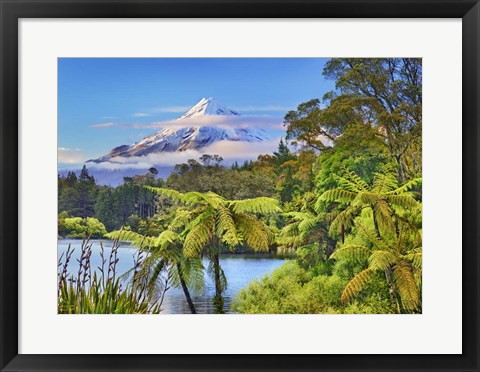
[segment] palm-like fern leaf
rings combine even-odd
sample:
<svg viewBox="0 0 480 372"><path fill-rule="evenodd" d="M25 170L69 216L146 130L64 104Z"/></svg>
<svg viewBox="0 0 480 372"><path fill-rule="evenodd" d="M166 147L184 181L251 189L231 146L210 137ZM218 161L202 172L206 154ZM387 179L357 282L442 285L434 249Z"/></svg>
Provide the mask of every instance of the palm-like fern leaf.
<svg viewBox="0 0 480 372"><path fill-rule="evenodd" d="M208 205L216 209L224 200L221 196L212 192L203 193L197 192L189 192L185 194L183 199L185 203L189 205L204 204Z"/></svg>
<svg viewBox="0 0 480 372"><path fill-rule="evenodd" d="M349 245L340 248L335 251L330 257L334 259L344 259L361 262L367 260L372 253L371 249L364 246L358 245Z"/></svg>
<svg viewBox="0 0 480 372"><path fill-rule="evenodd" d="M237 245L242 241L238 235L234 220L230 211L230 210L222 205L219 205L217 209L216 220L216 232L217 236L221 237L223 242L227 244L232 247Z"/></svg>
<svg viewBox="0 0 480 372"><path fill-rule="evenodd" d="M170 189L160 188L149 186L144 186L144 187L153 192L157 193L157 194L165 196L176 202L182 202L183 204L185 195L177 191Z"/></svg>
<svg viewBox="0 0 480 372"><path fill-rule="evenodd" d="M395 254L389 251L379 250L375 250L377 251L373 251L368 260L369 262L369 267L373 270L384 270L388 269L392 266L397 262L398 258Z"/></svg>
<svg viewBox="0 0 480 372"><path fill-rule="evenodd" d="M200 215L192 224L187 233L184 242L184 253L186 257L191 257L199 255L203 248L207 243L211 241L213 235L215 230L215 219L213 214L211 210L207 210Z"/></svg>
<svg viewBox="0 0 480 372"><path fill-rule="evenodd" d="M353 206L349 206L338 214L332 222L330 226L329 231L330 235L333 235L334 232L340 232L344 230L350 229L353 225L354 219L359 209Z"/></svg>
<svg viewBox="0 0 480 372"><path fill-rule="evenodd" d="M403 185L389 192L388 194L393 195L398 195L403 194L409 191L414 188L420 187L422 184L422 178L416 178L407 182Z"/></svg>
<svg viewBox="0 0 480 372"><path fill-rule="evenodd" d="M339 188L335 188L337 189L328 190L323 193L317 200L315 206L315 210L318 211L321 207L321 203L324 201L344 203L352 202L356 198L357 193Z"/></svg>
<svg viewBox="0 0 480 372"><path fill-rule="evenodd" d="M279 201L275 199L266 197L259 197L250 199L238 200L230 201L230 205L235 213L251 213L268 214L281 212L279 205Z"/></svg>
<svg viewBox="0 0 480 372"><path fill-rule="evenodd" d="M334 177L339 181L339 185L346 188L348 190L356 192L367 191L369 188L368 184L360 177L354 172L350 170L346 167L342 166L343 171L344 175L343 177L339 176Z"/></svg>
<svg viewBox="0 0 480 372"><path fill-rule="evenodd" d="M420 305L420 294L416 283L411 265L404 261L401 261L394 267L393 272L393 276L395 284L402 300L406 308L413 311L418 309Z"/></svg>
<svg viewBox="0 0 480 372"><path fill-rule="evenodd" d="M269 234L265 225L259 220L252 216L244 214L235 214L234 219L236 223L238 232L242 235L244 242L250 247L256 251L261 251L268 252L269 244Z"/></svg>
<svg viewBox="0 0 480 372"><path fill-rule="evenodd" d="M375 272L368 268L356 274L353 278L347 285L342 294L341 299L341 304L345 304L353 299L365 286L369 282L373 276Z"/></svg>
<svg viewBox="0 0 480 372"><path fill-rule="evenodd" d="M377 237L377 235L368 229L362 224L361 223L357 223L357 224L362 231L363 231L366 236L375 247L380 250L388 251L391 249L390 248L387 244Z"/></svg>
<svg viewBox="0 0 480 372"><path fill-rule="evenodd" d="M379 194L384 194L396 189L398 187L398 183L396 174L390 170L384 170L384 172L378 173L375 174L373 184L372 191L373 191Z"/></svg>
<svg viewBox="0 0 480 372"><path fill-rule="evenodd" d="M413 263L412 264L415 266L415 267L421 270L422 268L422 248L420 247L411 251L403 257Z"/></svg>
<svg viewBox="0 0 480 372"><path fill-rule="evenodd" d="M390 195L385 195L385 200L389 203L394 206L400 207L404 209L412 209L418 206L419 205L417 201L410 195L401 195L394 194Z"/></svg>
<svg viewBox="0 0 480 372"><path fill-rule="evenodd" d="M155 247L155 238L149 237L144 236L135 232L129 230L125 230L117 230L106 234L105 237L109 239L122 241L126 241L131 242L132 245L143 248Z"/></svg>

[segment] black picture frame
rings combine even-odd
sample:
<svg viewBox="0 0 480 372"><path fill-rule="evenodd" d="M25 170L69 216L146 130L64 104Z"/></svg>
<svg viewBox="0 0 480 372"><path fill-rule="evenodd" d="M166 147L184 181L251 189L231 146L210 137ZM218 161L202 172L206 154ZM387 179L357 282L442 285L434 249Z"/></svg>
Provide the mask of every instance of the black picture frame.
<svg viewBox="0 0 480 372"><path fill-rule="evenodd" d="M0 250L1 279L0 288L1 305L0 312L0 367L2 371L57 371L82 370L89 371L118 370L122 371L159 370L164 371L199 370L238 371L242 370L335 371L339 370L362 371L479 371L479 232L478 217L479 209L478 188L479 184L480 54L480 4L473 0L245 0L125 0L26 0L0 0L1 24L1 101L0 106L1 172L0 193L1 197ZM169 18L173 17L194 18L365 18L462 18L463 118L463 177L462 182L463 206L463 259L463 331L462 335L463 351L461 355L71 355L27 355L18 353L18 217L18 148L18 20L22 18Z"/></svg>

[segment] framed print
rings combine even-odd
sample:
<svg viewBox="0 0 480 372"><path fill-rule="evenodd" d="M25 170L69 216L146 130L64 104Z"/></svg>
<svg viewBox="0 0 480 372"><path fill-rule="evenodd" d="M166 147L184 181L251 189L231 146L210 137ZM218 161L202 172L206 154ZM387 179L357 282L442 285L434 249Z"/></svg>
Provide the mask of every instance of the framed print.
<svg viewBox="0 0 480 372"><path fill-rule="evenodd" d="M351 370L417 371L421 370L478 371L478 241L479 3L475 1L282 2L193 1L177 2L89 1L2 1L2 111L1 336L1 371L48 370Z"/></svg>

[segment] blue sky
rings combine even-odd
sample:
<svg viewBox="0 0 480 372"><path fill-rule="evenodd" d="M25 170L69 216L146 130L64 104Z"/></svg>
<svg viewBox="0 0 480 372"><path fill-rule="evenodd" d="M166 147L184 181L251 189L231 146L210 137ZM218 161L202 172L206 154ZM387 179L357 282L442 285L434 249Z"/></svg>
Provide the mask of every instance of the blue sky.
<svg viewBox="0 0 480 372"><path fill-rule="evenodd" d="M227 106L252 117L265 117L265 123L276 119L280 123L287 110L295 109L298 104L313 98L321 98L324 93L333 89L333 82L324 79L322 72L326 59L300 58L295 59L277 58L201 58L176 59L154 58L140 59L134 58L60 58L58 62L58 130L59 166L67 168L80 164L87 159L99 157L117 146L136 142L158 130L147 125L177 118L204 97L213 97ZM263 126L260 119L258 125ZM274 135L282 135L280 131Z"/></svg>

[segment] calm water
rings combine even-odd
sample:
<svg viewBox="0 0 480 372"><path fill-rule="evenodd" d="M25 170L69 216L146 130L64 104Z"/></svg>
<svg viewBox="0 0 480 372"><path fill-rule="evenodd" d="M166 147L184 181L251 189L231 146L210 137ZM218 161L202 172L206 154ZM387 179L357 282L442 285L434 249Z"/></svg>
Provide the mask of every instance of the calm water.
<svg viewBox="0 0 480 372"><path fill-rule="evenodd" d="M225 303L225 311L229 314L230 304L237 293L255 279L259 279L268 274L283 264L285 260L272 257L260 257L252 255L236 254L238 255L225 255L220 257L220 262L228 281L228 287L224 293ZM181 314L190 314L182 289L172 287L167 292L163 304L163 309L162 314L172 313ZM191 293L194 304L198 313L213 313L212 300L214 293L214 283L205 272L205 282L206 286L205 293L201 294ZM117 265L117 274L121 275L132 268L133 264L133 256L136 251L135 247L123 243L118 252L119 261ZM69 272L76 272L78 269L78 264L76 260L80 255L81 240L75 240L63 239L58 241L58 256L66 252L69 244L75 249L69 267ZM101 265L100 250L100 241L94 239L92 247L92 268ZM107 260L111 250L112 243L108 241L104 241L105 256ZM208 262L204 259L204 267L208 268Z"/></svg>

